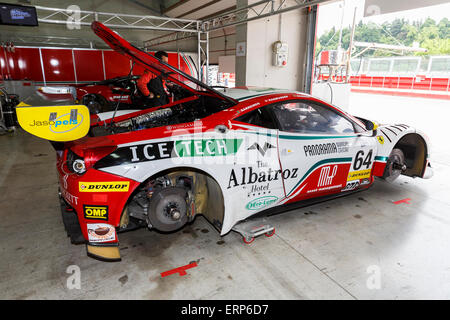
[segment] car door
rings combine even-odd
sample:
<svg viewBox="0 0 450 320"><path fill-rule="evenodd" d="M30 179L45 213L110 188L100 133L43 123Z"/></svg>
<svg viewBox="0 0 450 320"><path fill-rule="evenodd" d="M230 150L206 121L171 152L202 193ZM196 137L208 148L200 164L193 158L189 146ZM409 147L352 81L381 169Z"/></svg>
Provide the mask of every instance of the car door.
<svg viewBox="0 0 450 320"><path fill-rule="evenodd" d="M278 131L274 120L267 111L264 106L246 113L233 120L232 125L237 135L242 136L245 149L245 158L237 159L237 163L231 173L228 181L227 190L233 190L236 207L235 208L238 212L242 212L243 217L241 219L260 211L277 205L281 199L285 196L282 179L283 173L280 168L278 145L277 141Z"/></svg>
<svg viewBox="0 0 450 320"><path fill-rule="evenodd" d="M308 100L296 100L270 105L270 110L278 123L280 129L279 136L279 153L282 171L291 173L283 176L285 195L284 202L292 202L356 189L363 183L370 182L372 164L376 153L374 139L362 134L364 129L338 110L317 102Z"/></svg>

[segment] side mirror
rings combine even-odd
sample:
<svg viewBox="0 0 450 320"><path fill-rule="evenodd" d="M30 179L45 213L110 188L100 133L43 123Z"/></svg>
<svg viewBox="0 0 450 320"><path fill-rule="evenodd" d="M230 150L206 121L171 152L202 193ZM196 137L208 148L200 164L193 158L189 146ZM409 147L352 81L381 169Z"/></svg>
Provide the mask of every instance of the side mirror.
<svg viewBox="0 0 450 320"><path fill-rule="evenodd" d="M375 124L371 121L365 121L365 123L364 123L366 127L367 131L372 131L374 130Z"/></svg>
<svg viewBox="0 0 450 320"><path fill-rule="evenodd" d="M374 122L370 121L369 121L371 125L369 126L372 128L367 130L372 130L372 137L374 137L378 134L377 133L378 124Z"/></svg>
<svg viewBox="0 0 450 320"><path fill-rule="evenodd" d="M377 132L378 125L377 123L363 118L357 117L355 117L359 120L364 124L367 131L372 131L372 136L376 136Z"/></svg>

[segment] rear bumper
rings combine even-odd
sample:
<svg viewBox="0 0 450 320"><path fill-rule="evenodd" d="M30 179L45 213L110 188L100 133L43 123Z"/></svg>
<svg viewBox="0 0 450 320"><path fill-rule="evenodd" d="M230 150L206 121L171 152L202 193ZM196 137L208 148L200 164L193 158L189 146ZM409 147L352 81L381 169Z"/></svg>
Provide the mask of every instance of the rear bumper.
<svg viewBox="0 0 450 320"><path fill-rule="evenodd" d="M70 239L72 244L83 244L87 242L82 233L80 225L78 219L76 211L68 205L62 197L61 192L59 192L60 202L60 206L62 217L63 222L67 235Z"/></svg>
<svg viewBox="0 0 450 320"><path fill-rule="evenodd" d="M104 244L98 243L91 243L86 240L83 235L76 211L69 205L66 202L62 197L61 193L59 193L60 199L60 204L62 217L65 229L67 234L70 239L72 244L86 244L87 255L92 258L102 261L108 262L112 262L121 261L121 258L118 243L108 243Z"/></svg>
<svg viewBox="0 0 450 320"><path fill-rule="evenodd" d="M106 244L102 245L98 244L95 245L90 243L86 245L87 255L92 258L102 261L107 262L116 262L121 261L121 258L118 244Z"/></svg>
<svg viewBox="0 0 450 320"><path fill-rule="evenodd" d="M80 229L85 242L95 244L118 243L117 235L115 228L119 226L122 213L130 196L139 185L139 182L94 169L89 169L83 176L68 172L67 168L61 165L63 159L59 158L57 164L60 188L60 194L68 206L69 209L62 207L63 220L69 235L73 243L83 243L79 238L79 233Z"/></svg>

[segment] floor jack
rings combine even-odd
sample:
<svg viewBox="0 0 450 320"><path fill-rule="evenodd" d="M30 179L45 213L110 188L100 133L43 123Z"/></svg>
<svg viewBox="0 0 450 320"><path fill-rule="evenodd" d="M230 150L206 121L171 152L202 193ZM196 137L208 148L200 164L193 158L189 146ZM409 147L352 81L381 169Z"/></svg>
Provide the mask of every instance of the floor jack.
<svg viewBox="0 0 450 320"><path fill-rule="evenodd" d="M275 234L275 227L269 224L266 219L262 218L263 219L253 219L248 221L244 221L237 224L231 229L236 232L237 232L243 236L244 243L249 244L253 242L256 237L265 234L265 236L270 237Z"/></svg>

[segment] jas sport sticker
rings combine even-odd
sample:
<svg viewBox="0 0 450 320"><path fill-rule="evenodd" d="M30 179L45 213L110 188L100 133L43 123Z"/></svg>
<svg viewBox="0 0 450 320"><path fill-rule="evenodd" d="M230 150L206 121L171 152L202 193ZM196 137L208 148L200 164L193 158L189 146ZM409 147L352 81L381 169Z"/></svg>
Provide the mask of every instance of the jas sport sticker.
<svg viewBox="0 0 450 320"><path fill-rule="evenodd" d="M129 188L129 181L120 181L116 182L79 182L79 192L128 192Z"/></svg>

